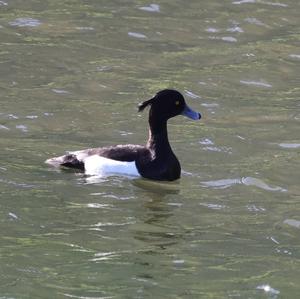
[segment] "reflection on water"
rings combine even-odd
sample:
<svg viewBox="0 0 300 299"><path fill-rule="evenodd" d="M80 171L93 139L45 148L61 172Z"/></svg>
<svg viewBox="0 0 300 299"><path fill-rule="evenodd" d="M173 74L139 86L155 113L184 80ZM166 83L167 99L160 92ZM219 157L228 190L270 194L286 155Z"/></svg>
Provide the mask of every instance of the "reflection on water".
<svg viewBox="0 0 300 299"><path fill-rule="evenodd" d="M238 1L165 1L154 3L142 1L11 1L0 1L0 94L0 152L0 227L0 262L1 294L3 298L239 298L299 298L299 287L299 119L299 5L297 0L273 1L244 0ZM82 173L49 169L43 164L45 159L65 151L122 143L145 144L147 137L147 114L138 114L135 106L159 90L168 87L180 89L190 105L204 113L200 123L192 123L183 118L172 119L169 124L169 139L183 167L182 179L173 183L162 183L125 177L87 178Z"/></svg>
<svg viewBox="0 0 300 299"><path fill-rule="evenodd" d="M258 291L259 290L263 290L265 293L269 294L272 298L277 298L277 295L280 294L280 291L277 290L272 288L270 285L261 285L257 286Z"/></svg>
<svg viewBox="0 0 300 299"><path fill-rule="evenodd" d="M300 144L296 143L280 143L279 146L283 148L291 149L295 149L300 148Z"/></svg>
<svg viewBox="0 0 300 299"><path fill-rule="evenodd" d="M240 83L248 85L251 85L264 87L271 88L272 86L271 84L264 82L250 81L240 80Z"/></svg>
<svg viewBox="0 0 300 299"><path fill-rule="evenodd" d="M39 20L31 18L18 18L13 21L12 21L8 23L12 26L21 27L35 27L41 25L41 22Z"/></svg>
<svg viewBox="0 0 300 299"><path fill-rule="evenodd" d="M288 191L278 186L270 186L263 181L259 179L250 177L244 177L240 179L225 179L212 181L202 182L201 183L203 186L217 188L221 188L221 189L230 187L241 184L248 186L254 186L263 189L267 191L279 191L283 192Z"/></svg>
<svg viewBox="0 0 300 299"><path fill-rule="evenodd" d="M157 4L150 4L149 6L145 6L139 7L139 9L149 12L160 12L160 6Z"/></svg>

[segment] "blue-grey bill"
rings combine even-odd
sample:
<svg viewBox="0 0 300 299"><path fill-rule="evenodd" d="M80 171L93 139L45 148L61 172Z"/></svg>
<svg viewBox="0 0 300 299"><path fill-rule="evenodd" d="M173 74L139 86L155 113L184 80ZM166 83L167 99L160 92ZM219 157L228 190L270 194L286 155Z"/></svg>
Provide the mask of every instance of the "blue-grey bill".
<svg viewBox="0 0 300 299"><path fill-rule="evenodd" d="M185 116L194 120L199 120L201 118L201 114L193 110L188 106L186 105L182 113L181 114Z"/></svg>

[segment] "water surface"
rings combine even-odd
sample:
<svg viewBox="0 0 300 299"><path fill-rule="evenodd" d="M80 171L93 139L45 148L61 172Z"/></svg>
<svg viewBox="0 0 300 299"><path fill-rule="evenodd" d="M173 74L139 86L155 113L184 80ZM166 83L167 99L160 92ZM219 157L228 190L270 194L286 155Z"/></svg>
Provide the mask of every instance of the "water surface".
<svg viewBox="0 0 300 299"><path fill-rule="evenodd" d="M299 4L297 0L269 1L248 0L236 1L161 1L153 3L144 1L31 1L0 0L0 137L1 158L0 163L0 229L0 298L298 298L300 273L299 138L300 103L299 76L300 57L299 42ZM138 179L115 177L91 180L78 173L51 169L44 165L45 159L68 150L122 143L144 143L147 138L147 113L137 113L136 105L162 88L176 88L182 92L190 106L202 113L203 119L197 123L179 116L169 122L169 138L184 170L180 182L161 183Z"/></svg>

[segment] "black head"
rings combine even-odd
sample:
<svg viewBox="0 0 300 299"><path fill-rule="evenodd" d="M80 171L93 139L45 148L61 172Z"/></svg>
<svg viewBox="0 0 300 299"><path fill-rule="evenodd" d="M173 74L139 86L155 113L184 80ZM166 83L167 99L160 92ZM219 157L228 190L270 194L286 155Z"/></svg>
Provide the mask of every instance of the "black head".
<svg viewBox="0 0 300 299"><path fill-rule="evenodd" d="M151 107L150 111L150 115L154 116L162 120L168 120L168 119L181 114L196 120L201 118L200 113L194 111L186 105L184 98L181 93L175 90L166 89L161 91L160 91L151 99L140 104L139 107L139 111L142 111L146 107L150 105Z"/></svg>

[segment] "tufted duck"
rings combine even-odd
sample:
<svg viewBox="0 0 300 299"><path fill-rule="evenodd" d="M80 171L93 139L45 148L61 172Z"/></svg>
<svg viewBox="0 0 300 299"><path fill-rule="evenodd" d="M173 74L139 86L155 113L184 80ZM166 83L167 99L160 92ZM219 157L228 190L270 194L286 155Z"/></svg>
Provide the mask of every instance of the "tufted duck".
<svg viewBox="0 0 300 299"><path fill-rule="evenodd" d="M175 90L166 89L158 92L153 98L142 103L138 107L139 111L143 111L148 106L150 106L149 117L149 124L150 128L148 141L145 146L129 144L98 148L94 148L71 152L65 155L46 160L46 163L56 166L61 166L83 170L88 175L119 174L141 176L145 178L156 180L172 181L180 178L181 169L179 161L173 152L169 143L167 131L167 120L180 114L186 116L192 119L197 120L201 118L200 113L194 111L186 105L183 95Z"/></svg>

